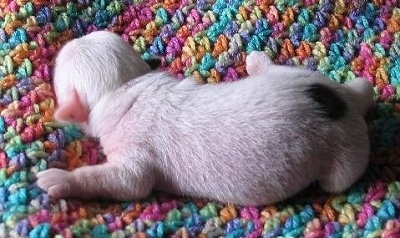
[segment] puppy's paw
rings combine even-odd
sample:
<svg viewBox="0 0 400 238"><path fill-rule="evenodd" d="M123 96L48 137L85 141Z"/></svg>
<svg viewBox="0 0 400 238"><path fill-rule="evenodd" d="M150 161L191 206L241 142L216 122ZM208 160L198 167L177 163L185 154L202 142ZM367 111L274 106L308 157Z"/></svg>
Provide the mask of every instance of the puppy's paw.
<svg viewBox="0 0 400 238"><path fill-rule="evenodd" d="M47 192L47 193L52 199L56 199L63 198L71 196L74 191L76 190L76 186L74 180L74 176L71 172L59 169L52 168L44 171L39 172L37 175L37 185L42 189Z"/></svg>
<svg viewBox="0 0 400 238"><path fill-rule="evenodd" d="M246 58L246 70L247 72L250 76L255 75L260 72L265 70L269 67L274 64L272 60L270 58L265 52L259 51L252 51Z"/></svg>

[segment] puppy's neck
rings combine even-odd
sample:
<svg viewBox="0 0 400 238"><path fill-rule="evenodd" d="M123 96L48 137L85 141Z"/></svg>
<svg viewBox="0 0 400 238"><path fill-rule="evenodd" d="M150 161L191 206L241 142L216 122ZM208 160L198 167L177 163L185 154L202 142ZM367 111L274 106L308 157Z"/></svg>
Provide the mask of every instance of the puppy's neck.
<svg viewBox="0 0 400 238"><path fill-rule="evenodd" d="M105 126L106 121L110 121L106 118L110 117L110 115L108 115L110 110L106 110L108 102L111 98L112 98L111 93L107 93L98 99L93 105L89 105L90 110L89 115L89 117L87 123L81 124L80 125L83 131L88 135L94 137L100 137L102 134L107 133L105 130L111 127L109 126Z"/></svg>

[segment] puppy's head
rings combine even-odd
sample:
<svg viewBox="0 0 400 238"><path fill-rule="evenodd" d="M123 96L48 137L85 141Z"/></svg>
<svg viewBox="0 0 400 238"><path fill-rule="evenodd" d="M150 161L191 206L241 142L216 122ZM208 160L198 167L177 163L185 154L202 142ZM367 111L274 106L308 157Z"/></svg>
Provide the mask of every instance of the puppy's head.
<svg viewBox="0 0 400 238"><path fill-rule="evenodd" d="M115 90L127 81L147 73L151 70L149 65L144 62L138 53L134 51L132 47L117 35L113 33L105 31L99 31L87 35L69 42L61 49L57 56L54 72L54 87L57 99L57 108L54 116L56 120L68 122L81 123L87 122L90 111L100 99L103 96Z"/></svg>

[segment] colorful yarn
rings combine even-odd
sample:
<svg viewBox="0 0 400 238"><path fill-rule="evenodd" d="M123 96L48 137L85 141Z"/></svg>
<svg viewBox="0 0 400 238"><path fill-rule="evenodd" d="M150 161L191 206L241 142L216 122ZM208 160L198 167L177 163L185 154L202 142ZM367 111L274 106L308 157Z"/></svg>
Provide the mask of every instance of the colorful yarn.
<svg viewBox="0 0 400 238"><path fill-rule="evenodd" d="M139 237L278 237L400 237L400 221L398 217L400 209L399 151L400 135L400 68L400 2L396 0L350 1L316 0L255 0L177 1L173 0L127 1L114 0L44 1L39 0L29 1L9 0L0 2L0 233L0 237L127 237ZM346 192L338 195L323 194L314 186L286 202L257 208L219 204L209 201L172 197L162 194L155 194L145 200L126 203L84 203L73 199L53 201L34 185L35 174L52 166L70 170L80 166L96 164L103 159L96 142L85 137L76 126L60 124L52 119L55 104L52 86L52 62L59 49L66 41L100 29L108 29L118 33L146 58L156 55L164 59L166 69L180 76L192 75L199 81L211 83L236 80L246 74L244 62L247 53L256 50L266 51L279 64L302 66L322 72L333 80L342 83L355 77L364 77L374 85L378 103L368 119L371 137L373 164L364 178Z"/></svg>

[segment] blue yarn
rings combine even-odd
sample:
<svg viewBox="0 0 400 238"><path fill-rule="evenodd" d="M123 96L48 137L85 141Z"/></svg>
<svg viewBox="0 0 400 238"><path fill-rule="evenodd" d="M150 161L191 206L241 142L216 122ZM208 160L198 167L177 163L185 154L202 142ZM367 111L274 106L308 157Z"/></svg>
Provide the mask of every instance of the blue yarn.
<svg viewBox="0 0 400 238"><path fill-rule="evenodd" d="M33 186L29 186L27 192L28 200L30 200L36 198L42 194L42 190L37 187L36 185L31 185Z"/></svg>
<svg viewBox="0 0 400 238"><path fill-rule="evenodd" d="M276 0L275 3L277 9L281 11L284 11L286 8L294 6L294 5L299 2L296 0Z"/></svg>
<svg viewBox="0 0 400 238"><path fill-rule="evenodd" d="M379 18L378 12L375 7L374 4L370 3L367 3L364 11L363 14L365 17L365 18L369 23L374 22L375 19Z"/></svg>
<svg viewBox="0 0 400 238"><path fill-rule="evenodd" d="M365 16L361 16L359 17L358 17L356 21L355 28L356 30L361 32L365 30L367 28L369 28L369 23Z"/></svg>
<svg viewBox="0 0 400 238"><path fill-rule="evenodd" d="M151 55L161 55L165 53L165 48L164 43L161 38L162 37L156 36L158 37L154 38L153 42L149 49Z"/></svg>
<svg viewBox="0 0 400 238"><path fill-rule="evenodd" d="M353 205L357 204L361 204L364 199L365 195L364 189L360 186L355 186L349 191L349 195L347 199L347 202Z"/></svg>
<svg viewBox="0 0 400 238"><path fill-rule="evenodd" d="M245 234L245 232L241 229L237 230L235 230L225 235L227 236L224 236L228 238L232 238L243 237Z"/></svg>
<svg viewBox="0 0 400 238"><path fill-rule="evenodd" d="M156 12L156 16L155 20L156 22L160 21L160 25L162 25L166 24L169 20L168 14L166 10L163 8L158 8Z"/></svg>
<svg viewBox="0 0 400 238"><path fill-rule="evenodd" d="M204 220L202 218L199 214L193 214L186 219L185 219L184 223L184 227L186 227L188 231L189 231L194 234L198 234L202 229L204 224Z"/></svg>
<svg viewBox="0 0 400 238"><path fill-rule="evenodd" d="M285 237L297 237L303 232L304 228L305 225L311 220L312 220L315 215L313 210L311 206L307 205L303 209L300 213L288 218L285 223L284 226L283 234L285 234Z"/></svg>
<svg viewBox="0 0 400 238"><path fill-rule="evenodd" d="M27 201L28 195L27 197L27 192L26 188L20 188L19 190L11 194L10 195L8 198L9 205L27 205Z"/></svg>
<svg viewBox="0 0 400 238"><path fill-rule="evenodd" d="M377 57L387 57L387 53L383 46L379 43L375 43L374 46L375 55L377 55Z"/></svg>
<svg viewBox="0 0 400 238"><path fill-rule="evenodd" d="M16 227L16 232L17 230L18 235L26 237L27 236L28 236L30 228L31 230L32 228L28 220L26 219L24 219L18 223Z"/></svg>
<svg viewBox="0 0 400 238"><path fill-rule="evenodd" d="M76 38L80 37L84 35L85 31L84 29L88 28L87 27L87 23L84 22L80 19L76 19L73 25L72 26L72 30L74 34L75 39Z"/></svg>
<svg viewBox="0 0 400 238"><path fill-rule="evenodd" d="M201 65L199 67L199 72L201 75L206 77L209 76L209 70L213 68L215 65L216 61L214 57L208 52L206 52L201 61Z"/></svg>
<svg viewBox="0 0 400 238"><path fill-rule="evenodd" d="M20 138L19 135L16 139L15 136L13 139L15 139L14 141L19 141L15 144L16 143L11 143L7 144L6 149L5 151L8 157L11 158L15 157L15 156L25 150L25 145L21 143L17 143L20 142ZM10 148L7 148L8 147Z"/></svg>
<svg viewBox="0 0 400 238"><path fill-rule="evenodd" d="M222 11L228 7L227 2L224 0L217 0L211 8L211 10L216 14L214 15L219 16L222 12Z"/></svg>
<svg viewBox="0 0 400 238"><path fill-rule="evenodd" d="M310 13L308 9L300 9L300 11L297 17L297 22L301 23L304 27L308 21L309 23L311 18Z"/></svg>
<svg viewBox="0 0 400 238"><path fill-rule="evenodd" d="M253 221L248 221L245 228L245 234L249 234L253 232L255 230L255 226Z"/></svg>
<svg viewBox="0 0 400 238"><path fill-rule="evenodd" d="M354 49L352 45L348 43L346 43L343 50L342 55L346 62L350 62L354 57L355 53Z"/></svg>
<svg viewBox="0 0 400 238"><path fill-rule="evenodd" d="M282 235L284 231L285 230L281 227L279 227L275 229L268 232L263 235L263 238L274 238Z"/></svg>
<svg viewBox="0 0 400 238"><path fill-rule="evenodd" d="M66 15L66 13L62 13L62 14L58 16L54 24L54 27L56 31L61 32L69 28L70 26L70 20Z"/></svg>
<svg viewBox="0 0 400 238"><path fill-rule="evenodd" d="M109 237L108 230L107 226L103 224L101 224L96 226L92 229L91 233L91 237L102 238L107 238Z"/></svg>
<svg viewBox="0 0 400 238"><path fill-rule="evenodd" d="M291 41L295 47L298 47L300 43L301 39L303 35L303 28L299 23L295 23L290 27L289 32L289 36Z"/></svg>
<svg viewBox="0 0 400 238"><path fill-rule="evenodd" d="M318 34L316 26L313 24L310 23L305 26L304 31L303 40L305 40L309 41L314 42L318 40Z"/></svg>
<svg viewBox="0 0 400 238"><path fill-rule="evenodd" d="M144 232L146 229L146 225L143 220L144 219L139 219L141 218L137 219L133 222L133 226L135 227L136 231L140 232Z"/></svg>
<svg viewBox="0 0 400 238"><path fill-rule="evenodd" d="M400 84L400 58L396 59L390 69L389 68L389 73L391 81L390 83L395 86L399 86Z"/></svg>
<svg viewBox="0 0 400 238"><path fill-rule="evenodd" d="M94 16L94 20L93 22L95 26L99 29L103 29L107 27L108 25L108 23L111 19L111 17L107 11L105 10L98 9L95 14Z"/></svg>
<svg viewBox="0 0 400 238"><path fill-rule="evenodd" d="M82 138L83 134L83 133L79 128L77 125L73 124L65 124L61 129L63 130L64 136L66 143L70 143L72 141L77 139Z"/></svg>
<svg viewBox="0 0 400 238"><path fill-rule="evenodd" d="M341 69L345 68L346 69L348 65L346 61L342 56L338 56L334 62L333 64L334 68Z"/></svg>
<svg viewBox="0 0 400 238"><path fill-rule="evenodd" d="M185 20L185 18L184 14L181 9L180 9L176 11L174 15L173 15L171 19L172 23L171 24L175 30L179 28Z"/></svg>
<svg viewBox="0 0 400 238"><path fill-rule="evenodd" d="M224 231L228 234L229 234L235 231L243 229L242 228L242 224L238 218L234 218L236 219L233 219L227 223L226 227L226 231Z"/></svg>
<svg viewBox="0 0 400 238"><path fill-rule="evenodd" d="M180 211L177 209L173 209L175 210L172 210L168 213L166 218L164 222L165 226L167 230L167 231L171 231L171 232L176 230L183 226L184 223L182 219L182 215ZM172 212L180 214L177 216L179 217L173 216L171 216Z"/></svg>
<svg viewBox="0 0 400 238"><path fill-rule="evenodd" d="M13 48L20 44L24 43L28 41L28 38L26 30L23 28L17 28L12 34L8 42L10 43L11 47L13 47Z"/></svg>
<svg viewBox="0 0 400 238"><path fill-rule="evenodd" d="M269 25L267 20L263 18L264 19L258 19L255 24L255 29L254 34L258 35L264 43L265 42L266 42L268 37L272 34L272 30Z"/></svg>
<svg viewBox="0 0 400 238"><path fill-rule="evenodd" d="M25 205L14 205L12 206L8 204L10 203L3 204L6 208L1 215L1 217L0 221L2 221L6 222L10 220L18 220L22 213L22 215L28 214L27 213L27 206Z"/></svg>
<svg viewBox="0 0 400 238"><path fill-rule="evenodd" d="M59 149L64 148L66 144L66 140L64 132L60 129L56 129L56 130L52 132L48 135L47 139L53 143L56 144L56 148Z"/></svg>
<svg viewBox="0 0 400 238"><path fill-rule="evenodd" d="M51 9L47 6L43 6L42 9L41 7L37 13L36 18L39 25L42 26L46 24L47 22L51 21L52 15Z"/></svg>
<svg viewBox="0 0 400 238"><path fill-rule="evenodd" d="M370 231L373 231L381 229L382 227L383 222L376 216L375 215L371 217L367 220L367 221L364 228L364 234L368 234L372 232Z"/></svg>
<svg viewBox="0 0 400 238"><path fill-rule="evenodd" d="M66 15L72 20L74 20L78 18L79 16L79 12L77 7L75 3L71 2L69 2L65 5L67 6L66 11Z"/></svg>
<svg viewBox="0 0 400 238"><path fill-rule="evenodd" d="M396 213L395 207L393 203L391 201L387 200L384 200L379 210L377 211L376 216L380 218L381 220L386 221L395 217Z"/></svg>
<svg viewBox="0 0 400 238"><path fill-rule="evenodd" d="M313 20L312 24L316 26L318 29L324 26L326 26L327 21L328 21L327 19L329 18L329 14L325 12L321 11L318 11L315 16L314 20Z"/></svg>
<svg viewBox="0 0 400 238"><path fill-rule="evenodd" d="M235 34L238 33L239 27L239 26L236 21L233 21L229 22L223 32L227 37L231 37Z"/></svg>
<svg viewBox="0 0 400 238"><path fill-rule="evenodd" d="M217 38L220 34L222 34L226 27L233 17L233 14L228 11L230 10L224 10L223 14L220 16L221 20L217 22L214 22L209 28L208 33L207 31L207 36L210 40L212 43L216 42Z"/></svg>
<svg viewBox="0 0 400 238"><path fill-rule="evenodd" d="M19 80L16 85L16 86L21 94L25 95L28 94L29 91L34 89L36 87L33 81L30 77L21 77L23 78L19 78Z"/></svg>
<svg viewBox="0 0 400 238"><path fill-rule="evenodd" d="M321 3L318 8L321 11L329 13L333 11L334 6L333 2L330 0L322 0L322 2L320 1Z"/></svg>
<svg viewBox="0 0 400 238"><path fill-rule="evenodd" d="M375 18L373 22L373 28L375 32L380 32L384 30L385 29L385 25L384 21L380 18Z"/></svg>
<svg viewBox="0 0 400 238"><path fill-rule="evenodd" d="M95 0L95 2L94 0L92 4L93 6L94 7L100 9L105 9L110 1L111 0Z"/></svg>
<svg viewBox="0 0 400 238"><path fill-rule="evenodd" d="M304 58L303 65L308 69L312 71L316 71L318 66L317 62L314 57L309 57L305 59Z"/></svg>
<svg viewBox="0 0 400 238"><path fill-rule="evenodd" d="M2 116L0 116L0 134L4 134L6 131L4 117Z"/></svg>
<svg viewBox="0 0 400 238"><path fill-rule="evenodd" d="M149 237L154 238L161 238L165 236L165 230L164 223L160 221L156 221L158 222L153 223L151 227L146 232Z"/></svg>
<svg viewBox="0 0 400 238"><path fill-rule="evenodd" d="M188 202L190 203L187 203L183 206L181 210L182 212L185 217L192 214L197 214L199 212L199 208L192 202ZM200 218L203 219L203 217Z"/></svg>
<svg viewBox="0 0 400 238"><path fill-rule="evenodd" d="M369 42L368 41L373 38L376 34L373 30L374 29L369 28L367 29L363 32L363 37L362 35L363 41Z"/></svg>
<svg viewBox="0 0 400 238"><path fill-rule="evenodd" d="M51 228L50 224L46 223L42 223L44 224L40 224L35 227L34 228L29 234L29 238L45 238L50 237L50 232Z"/></svg>
<svg viewBox="0 0 400 238"><path fill-rule="evenodd" d="M1 185L0 183L1 188L0 186L0 203L4 204L7 201L8 197L8 189L5 187L1 186Z"/></svg>
<svg viewBox="0 0 400 238"><path fill-rule="evenodd" d="M253 51L261 51L262 48L264 44L262 43L262 39L257 35L252 35L250 39L247 44L246 48L246 52L247 54Z"/></svg>

